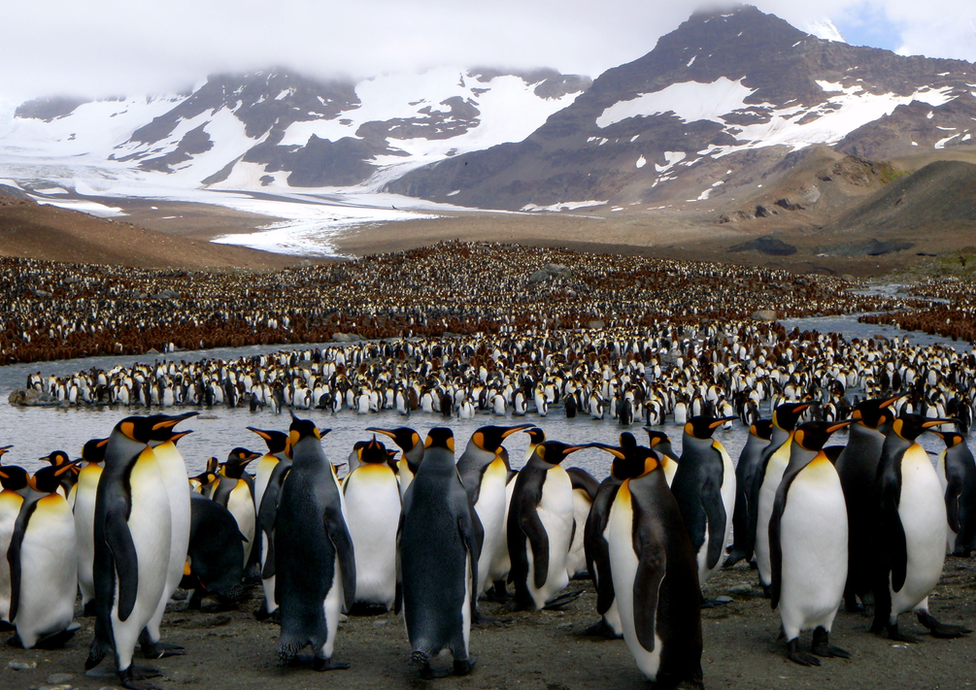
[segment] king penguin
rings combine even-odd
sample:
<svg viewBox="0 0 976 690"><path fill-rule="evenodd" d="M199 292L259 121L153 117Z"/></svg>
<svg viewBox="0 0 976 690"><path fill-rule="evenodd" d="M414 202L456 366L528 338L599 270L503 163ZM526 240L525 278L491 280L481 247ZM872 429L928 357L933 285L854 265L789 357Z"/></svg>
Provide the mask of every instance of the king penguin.
<svg viewBox="0 0 976 690"><path fill-rule="evenodd" d="M574 523L573 536L567 559L567 574L570 579L585 579L588 574L585 552L584 537L585 525L600 483L587 471L578 467L571 467L566 471L570 477L573 489Z"/></svg>
<svg viewBox="0 0 976 690"><path fill-rule="evenodd" d="M898 631L898 615L913 610L919 621L936 637L958 637L971 631L963 627L939 623L928 610L928 596L940 580L945 558L946 528L947 521L945 504L935 468L923 447L915 440L927 430L954 420L930 419L915 414L904 414L894 420L885 440L878 469L881 533L876 537L882 545L881 557L875 565L874 589L875 614L872 632L887 631L889 639L916 643L915 637Z"/></svg>
<svg viewBox="0 0 976 690"><path fill-rule="evenodd" d="M756 505L756 510L750 517L756 524L748 529L755 534L754 552L761 586L767 594L771 581L771 572L768 537L768 525L775 500L775 495L789 460L793 432L803 412L812 404L804 403L782 403L773 410L771 440L763 451L750 494L750 505Z"/></svg>
<svg viewBox="0 0 976 690"><path fill-rule="evenodd" d="M236 519L240 530L245 539L245 569L250 562L257 520L253 490L253 479L244 471L247 465L261 456L262 454L239 447L233 449L228 455L227 461L221 465L217 483L212 495L213 500L227 508Z"/></svg>
<svg viewBox="0 0 976 690"><path fill-rule="evenodd" d="M731 530L735 496L735 473L730 458L721 443L712 438L713 431L731 419L700 415L690 418L684 426L681 455L671 489L684 520L698 564L698 581L701 586L720 569Z"/></svg>
<svg viewBox="0 0 976 690"><path fill-rule="evenodd" d="M635 444L617 448L595 444L614 455L611 472L620 485L613 500L605 530L612 582L625 641L640 671L657 687L674 687L681 683L703 689L702 655L701 592L697 575L699 570L692 544L684 527L681 512L660 468L659 455L653 450Z"/></svg>
<svg viewBox="0 0 976 690"><path fill-rule="evenodd" d="M242 584L244 574L243 559L244 543L235 519L225 507L193 491L190 498L191 512L191 528L189 544L181 586L185 589L194 591L188 602L188 610L201 609L204 596L214 596L221 604L231 604L239 601L244 592Z"/></svg>
<svg viewBox="0 0 976 690"><path fill-rule="evenodd" d="M156 687L144 680L160 674L156 669L135 668L131 663L136 642L156 611L166 587L172 536L171 509L168 495L155 453L149 444L152 439L154 423L149 417L126 417L116 425L105 448L105 466L98 485L95 508L93 577L95 585L96 618L95 633L85 665L88 670L98 665L109 651L114 651L116 666L122 686L134 690Z"/></svg>
<svg viewBox="0 0 976 690"><path fill-rule="evenodd" d="M850 658L849 652L829 644L829 633L842 599L847 577L848 549L848 526L843 491L837 471L822 449L832 433L849 425L850 420L837 423L809 422L797 428L792 438L790 459L777 492L768 530L771 561L771 605L774 610L778 607L787 645L788 658L804 666L821 665L817 656ZM813 629L813 656L799 650L799 634Z"/></svg>
<svg viewBox="0 0 976 690"><path fill-rule="evenodd" d="M541 609L547 606L557 607L567 604L579 596L580 592L574 592L553 599L569 582L566 566L574 526L572 484L569 476L559 464L570 454L582 448L554 441L545 441L535 447L533 455L519 472L514 489L507 525L507 541L512 565L509 580L515 586L515 596L511 605L514 610Z"/></svg>
<svg viewBox="0 0 976 690"><path fill-rule="evenodd" d="M469 636L477 588L479 555L471 508L454 461L454 438L450 428L434 427L428 433L422 462L404 497L403 512L398 537L401 568L403 614L412 651L412 661L419 666L421 678L432 678L435 674L430 665L431 656L448 649L453 656L453 670L456 675L467 675L475 664L469 653Z"/></svg>
<svg viewBox="0 0 976 690"><path fill-rule="evenodd" d="M84 464L79 473L75 491L74 516L77 539L78 569L78 580L82 603L86 615L95 615L93 569L94 551L94 522L97 487L102 472L106 446L108 442L108 438L90 440L84 444L82 451L82 460Z"/></svg>
<svg viewBox="0 0 976 690"><path fill-rule="evenodd" d="M851 414L852 420L847 444L838 457L835 464L844 491L849 523L849 552L847 585L845 589L845 603L847 611L856 611L863 608L858 602L858 598L862 600L872 588L871 570L878 557L877 524L880 507L876 478L885 438L895 417L892 407L903 395L886 399L866 399L856 404Z"/></svg>
<svg viewBox="0 0 976 690"><path fill-rule="evenodd" d="M29 491L29 475L22 467L11 465L0 465L0 537L0 631L12 630L9 620L9 610L11 591L9 562L6 557L19 513L24 500L24 495ZM11 446L0 449L1 456Z"/></svg>
<svg viewBox="0 0 976 690"><path fill-rule="evenodd" d="M380 433L392 439L401 450L401 455L397 465L397 474L399 483L401 498L405 495L406 491L417 472L424 457L425 447L416 431L408 427L400 427L392 429L385 429L374 427L367 427L366 432Z"/></svg>
<svg viewBox="0 0 976 690"><path fill-rule="evenodd" d="M265 599L255 613L257 620L264 620L274 615L278 608L274 594L275 586L273 526L277 509L281 486L291 467L291 459L288 454L289 435L283 432L272 430L264 430L246 427L251 431L259 435L267 444L267 451L259 461L255 477L255 504L257 511L256 529L260 532L260 561L262 585Z"/></svg>
<svg viewBox="0 0 976 690"><path fill-rule="evenodd" d="M529 423L509 427L497 426L484 426L477 429L472 435L457 463L458 472L475 514L476 532L482 535L478 568L479 581L475 592L479 594L492 584L489 578L491 564L502 540L506 538L506 522L507 484L509 476L509 468L499 452L505 439L514 434L534 426Z"/></svg>
<svg viewBox="0 0 976 690"><path fill-rule="evenodd" d="M341 609L350 609L355 600L356 568L353 543L346 523L343 499L333 467L326 457L321 443L322 433L311 421L294 418L289 430L292 466L282 486L274 528L276 586L275 595L280 607L281 631L278 646L279 661L284 664L294 663L300 650L310 644L314 650L313 668L318 671L347 668L348 664L337 664L331 660Z"/></svg>
<svg viewBox="0 0 976 690"><path fill-rule="evenodd" d="M733 544L729 547L725 567L730 567L740 560L752 561L755 543L755 533L749 526L755 523L750 513L756 511L756 506L750 503L751 493L760 464L763 450L767 447L771 439L772 429L772 421L760 419L749 426L749 435L736 464L736 495L733 519Z"/></svg>
<svg viewBox="0 0 976 690"><path fill-rule="evenodd" d="M656 430L649 426L642 427L647 434L649 439L649 447L657 452L660 457L661 465L670 488L678 466L678 456L674 451L669 437L666 433Z"/></svg>
<svg viewBox="0 0 976 690"><path fill-rule="evenodd" d="M29 480L30 489L21 506L6 555L10 570L10 590L9 619L16 629L16 639L25 648L56 648L62 646L81 627L72 623L77 587L77 555L75 545L74 521L70 506L59 490L64 475L72 472L73 464L69 462L39 470Z"/></svg>
<svg viewBox="0 0 976 690"><path fill-rule="evenodd" d="M401 511L401 501L396 474L388 464L389 455L384 445L374 437L357 450L357 467L344 479L343 488L349 529L356 555L356 603L363 605L379 605L389 610L394 608L397 592L397 557L396 540Z"/></svg>
<svg viewBox="0 0 976 690"><path fill-rule="evenodd" d="M934 431L945 442L946 447L939 456L937 462L937 469L945 500L948 521L947 542L948 551L954 555L969 557L971 551L976 550L976 461L963 435L956 432Z"/></svg>

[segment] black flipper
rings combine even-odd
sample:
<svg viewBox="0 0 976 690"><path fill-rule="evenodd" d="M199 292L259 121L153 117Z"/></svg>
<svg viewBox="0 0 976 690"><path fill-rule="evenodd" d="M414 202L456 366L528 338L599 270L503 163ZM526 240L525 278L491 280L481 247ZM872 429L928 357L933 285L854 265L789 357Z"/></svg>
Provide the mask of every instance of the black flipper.
<svg viewBox="0 0 976 690"><path fill-rule="evenodd" d="M344 598L344 605L346 610L350 610L355 602L356 568L353 543L347 526L341 514L337 511L326 509L324 517L325 529L336 550L341 573Z"/></svg>
<svg viewBox="0 0 976 690"><path fill-rule="evenodd" d="M21 509L16 519L14 529L8 549L7 558L10 569L10 601L8 611L8 620L14 623L19 607L19 596L22 578L21 565L21 551L22 545L30 519L37 506L37 500L22 503Z"/></svg>
<svg viewBox="0 0 976 690"><path fill-rule="evenodd" d="M721 493L721 484L710 477L704 483L701 491L702 503L708 522L708 534L709 540L706 557L706 566L710 571L717 565L725 550L725 525L728 518Z"/></svg>
<svg viewBox="0 0 976 690"><path fill-rule="evenodd" d="M901 489L900 457L894 464L897 472L889 472L882 485L881 504L881 516L884 537L886 542L892 591L897 592L901 590L904 585L907 574L907 546L906 537L898 510L898 505ZM889 481L893 476L897 477L897 481Z"/></svg>
<svg viewBox="0 0 976 690"><path fill-rule="evenodd" d="M962 483L959 478L954 476L948 478L945 494L945 501L947 513L947 522L952 531L958 535L961 531L962 527L959 515L960 511L960 501L962 490Z"/></svg>
<svg viewBox="0 0 976 690"><path fill-rule="evenodd" d="M105 535L107 544L113 560L118 582L118 616L120 621L126 621L132 612L136 601L138 589L138 558L134 543L125 518L129 511L122 512L114 506L109 508L105 526Z"/></svg>
<svg viewBox="0 0 976 690"><path fill-rule="evenodd" d="M658 606L658 595L662 581L666 573L667 559L666 551L661 543L660 539L650 539L648 534L634 534L634 547L639 559L634 581L634 621L637 638L641 645L647 652L655 651L655 624Z"/></svg>

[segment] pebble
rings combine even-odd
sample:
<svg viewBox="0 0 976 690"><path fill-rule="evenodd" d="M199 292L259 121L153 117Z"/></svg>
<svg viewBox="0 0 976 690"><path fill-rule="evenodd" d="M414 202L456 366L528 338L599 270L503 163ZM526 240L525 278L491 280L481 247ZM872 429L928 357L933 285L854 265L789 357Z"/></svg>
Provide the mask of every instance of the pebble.
<svg viewBox="0 0 976 690"><path fill-rule="evenodd" d="M37 661L27 662L12 661L8 665L9 668L16 671L27 670L33 669L37 667Z"/></svg>
<svg viewBox="0 0 976 690"><path fill-rule="evenodd" d="M730 597L726 596L719 596L714 599L715 603L720 603L722 604L731 602L734 600Z"/></svg>
<svg viewBox="0 0 976 690"><path fill-rule="evenodd" d="M46 684L38 687L36 690L73 690L72 686L68 684Z"/></svg>
<svg viewBox="0 0 976 690"><path fill-rule="evenodd" d="M47 683L53 685L58 685L67 683L73 679L75 675L68 673L56 673L48 676L46 680Z"/></svg>
<svg viewBox="0 0 976 690"><path fill-rule="evenodd" d="M747 584L738 584L740 585L735 585L729 588L729 592L734 595L745 595L752 594L754 590L752 586Z"/></svg>

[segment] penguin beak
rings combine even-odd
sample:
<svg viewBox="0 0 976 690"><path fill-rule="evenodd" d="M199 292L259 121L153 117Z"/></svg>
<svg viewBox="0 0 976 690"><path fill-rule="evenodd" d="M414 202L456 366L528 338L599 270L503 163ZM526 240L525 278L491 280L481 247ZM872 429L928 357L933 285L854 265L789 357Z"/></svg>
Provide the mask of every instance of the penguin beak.
<svg viewBox="0 0 976 690"><path fill-rule="evenodd" d="M177 433L174 433L170 438L170 442L175 443L179 440L193 432L192 430L189 430Z"/></svg>
<svg viewBox="0 0 976 690"><path fill-rule="evenodd" d="M719 427L725 423L737 419L737 416L728 416L716 420L709 424L709 429L715 429Z"/></svg>
<svg viewBox="0 0 976 690"><path fill-rule="evenodd" d="M590 443L587 447L597 448L611 454L615 457L619 459L623 459L625 458L624 454L621 449L611 446L605 444L597 443Z"/></svg>
<svg viewBox="0 0 976 690"><path fill-rule="evenodd" d="M81 461L81 459L70 461L65 463L59 467L54 472L55 476L60 476L74 469Z"/></svg>
<svg viewBox="0 0 976 690"><path fill-rule="evenodd" d="M925 429L931 429L934 427L946 424L956 424L958 420L954 419L931 419L933 420L928 420L920 425Z"/></svg>
<svg viewBox="0 0 976 690"><path fill-rule="evenodd" d="M531 424L523 424L512 427L501 433L503 439L507 438L512 435L518 432L526 430L535 426L536 425L529 423Z"/></svg>
<svg viewBox="0 0 976 690"><path fill-rule="evenodd" d="M271 435L265 431L252 427L248 426L247 429L257 434L263 439L267 441L271 440Z"/></svg>
<svg viewBox="0 0 976 690"><path fill-rule="evenodd" d="M902 393L892 398L884 400L883 402L879 404L879 407L883 409L889 407L899 400L908 396L908 393Z"/></svg>
<svg viewBox="0 0 976 690"><path fill-rule="evenodd" d="M827 433L830 434L834 433L834 432L846 427L853 423L854 420L850 419L840 421L828 427L827 428Z"/></svg>

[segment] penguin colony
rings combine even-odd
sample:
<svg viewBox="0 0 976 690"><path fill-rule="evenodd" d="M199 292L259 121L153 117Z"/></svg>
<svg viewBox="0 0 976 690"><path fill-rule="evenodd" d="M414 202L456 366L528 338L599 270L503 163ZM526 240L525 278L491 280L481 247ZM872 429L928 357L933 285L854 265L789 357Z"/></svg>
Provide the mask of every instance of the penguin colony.
<svg viewBox="0 0 976 690"><path fill-rule="evenodd" d="M41 458L50 464L32 475L14 465L0 463L0 544L8 556L0 569L0 618L24 648L62 646L80 627L72 621L77 590L96 623L86 669L112 655L122 686L144 690L158 671L132 663L136 650L148 660L184 653L180 646L161 640L160 622L167 602L179 584L228 602L239 600L249 559L243 547L248 524L261 539L255 556L266 597L256 616L279 622L278 659L285 666L305 664L299 653L311 646L313 670L324 671L349 667L333 658L341 614L380 609L402 612L413 660L422 678L471 673L470 628L485 617L477 610L480 596L509 597L509 610L560 609L580 594L564 591L572 578L586 573L597 587L599 620L590 633L624 640L639 669L659 687L703 686L701 608L717 604L703 599L701 587L726 560L760 558L764 542L768 563L758 574L780 616L789 659L805 666L852 654L830 642L831 625L840 608L875 607L872 631L902 642L918 641L898 628L900 614L911 612L937 638L969 634L967 627L940 622L929 609L929 596L939 580L947 550L966 555L976 547L976 465L955 420L908 412L907 394L859 400L845 420L810 421L810 403L779 403L770 420L756 420L738 463L751 465L740 474L713 433L733 418L694 414L682 426L682 453L676 458L666 433L648 426L646 446L625 430L616 444L596 442L574 447L546 438L542 428L529 424L479 427L458 457L451 429L434 426L423 441L410 427L366 429L371 436L354 447L342 480L322 447L327 430L293 415L288 432L250 428L268 446L265 454L239 449L191 479L176 443L189 432L176 427L197 413L125 417L106 438L89 441L76 461L60 450ZM583 447L599 448L612 456L610 475L600 481L579 468L564 469L568 457ZM519 432L532 439L523 467L514 471L503 441ZM934 464L916 440L928 430L939 434L947 447ZM863 529L872 529L869 560L856 565L849 548ZM756 525L756 534L729 543L738 499L746 502L738 524ZM768 517L760 517L753 499L770 480L776 484ZM246 486L249 505L232 512L230 495ZM826 446L832 434L851 425L847 446ZM785 451L786 466L772 474L768 466ZM582 533L582 558L574 561L575 533ZM811 652L801 650L802 632L812 631ZM865 466L876 468L874 482L861 482ZM437 662L441 653L451 653L451 669ZM255 477L244 469L257 459ZM740 493L737 480L753 483Z"/></svg>
<svg viewBox="0 0 976 690"><path fill-rule="evenodd" d="M597 321L609 326L638 326L666 319L676 323L693 323L704 319L742 319L773 304L782 317L887 311L913 306L899 298L853 294L855 285L834 277L798 277L783 271L623 256L610 257L578 252L494 244L450 242L411 251L372 256L347 262L270 272L215 272L199 273L57 263L0 257L0 309L6 316L0 335L0 364L81 357L234 346L325 342L354 333L366 339L457 334L521 332L529 328L580 328Z"/></svg>

